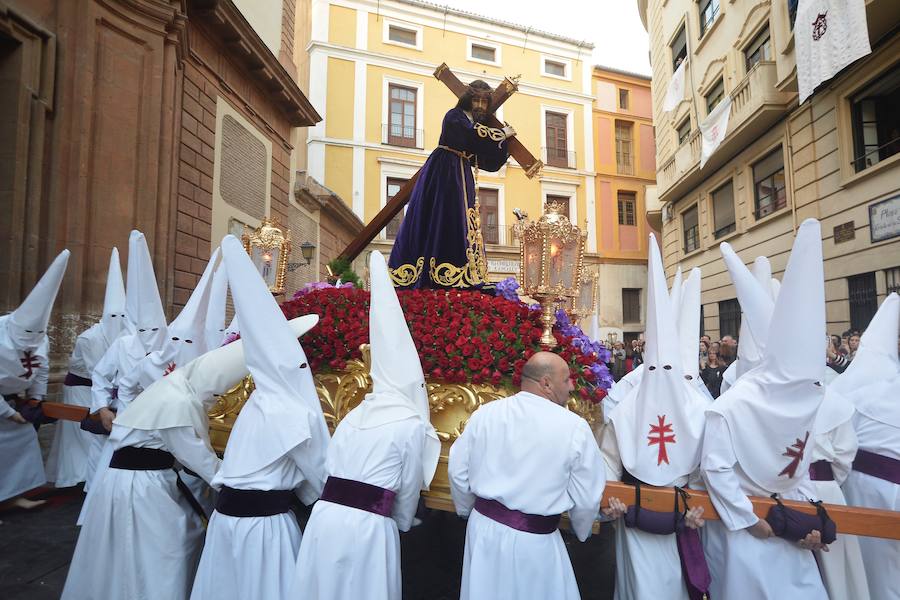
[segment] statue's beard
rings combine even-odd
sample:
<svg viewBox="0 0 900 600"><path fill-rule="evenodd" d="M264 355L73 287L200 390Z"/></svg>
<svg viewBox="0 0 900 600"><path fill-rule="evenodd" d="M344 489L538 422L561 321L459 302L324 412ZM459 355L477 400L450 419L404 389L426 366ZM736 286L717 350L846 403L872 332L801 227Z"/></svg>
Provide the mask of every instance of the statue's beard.
<svg viewBox="0 0 900 600"><path fill-rule="evenodd" d="M473 109L472 114L474 122L483 123L489 114L486 111L478 109Z"/></svg>

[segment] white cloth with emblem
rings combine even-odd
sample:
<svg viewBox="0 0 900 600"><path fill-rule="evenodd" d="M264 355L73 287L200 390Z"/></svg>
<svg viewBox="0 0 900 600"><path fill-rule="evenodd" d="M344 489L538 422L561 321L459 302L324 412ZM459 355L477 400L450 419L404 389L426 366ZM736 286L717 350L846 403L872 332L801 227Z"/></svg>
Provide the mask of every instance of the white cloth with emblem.
<svg viewBox="0 0 900 600"><path fill-rule="evenodd" d="M363 589L367 600L400 600L402 594L399 532L410 528L416 511L420 490L428 489L439 459L441 444L432 425L425 378L416 349L383 256L375 250L370 256L371 293L369 323L373 391L339 423L329 446L326 467L328 475L381 487L396 493L390 517L322 500L316 504L304 533L297 561L293 597L326 600L355 600ZM333 565L346 565L346 569L335 569Z"/></svg>
<svg viewBox="0 0 900 600"><path fill-rule="evenodd" d="M858 442L858 449L900 461L900 404L897 399L900 386L900 359L897 352L897 342L900 325L900 296L893 292L885 299L863 335L856 356L846 370L834 382L854 404L856 411L853 422ZM900 564L900 541L870 537L859 537L859 543L872 599L900 600L900 588L897 584L897 569ZM853 469L842 486L848 505L900 511L900 485Z"/></svg>
<svg viewBox="0 0 900 600"><path fill-rule="evenodd" d="M806 219L798 229L777 300L770 315L758 308L766 306L767 293L752 278L732 278L743 300L742 306L755 340L767 340L761 363L737 380L734 386L709 407L700 468L712 501L720 517L721 526L706 528L705 550L712 577L711 598L791 598L823 600L828 598L812 553L801 548L795 541L778 538L759 539L744 530L758 521L748 496L767 496L777 492L783 499L806 500L815 497L808 475L816 415L824 398L823 377L823 338L825 330L825 306L821 227L815 219ZM721 246L724 255L734 254L725 242Z"/></svg>
<svg viewBox="0 0 900 600"><path fill-rule="evenodd" d="M83 381L67 382L63 385L63 403L90 408L91 404L91 373L113 341L128 330L125 312L126 296L118 250L114 247L111 252L102 314L99 322L93 325L77 337L69 362L68 372ZM58 487L69 487L85 481L88 475L90 451L95 435L81 429L78 422L59 420L55 426L54 437L46 464L47 478Z"/></svg>
<svg viewBox="0 0 900 600"><path fill-rule="evenodd" d="M511 598L522 600L574 600L580 597L570 560L560 532L540 534L516 530L473 510L476 499L497 500L510 509L538 515L554 515L567 511L575 534L581 542L589 538L606 482L605 467L593 433L585 420L562 406L529 392L521 391L515 395L484 404L471 415L462 435L451 446L448 471L452 496L458 515L468 517L460 600Z"/></svg>
<svg viewBox="0 0 900 600"><path fill-rule="evenodd" d="M655 238L651 236L649 246L647 326L644 369L640 381L612 411L601 445L609 476L622 481L624 471L645 484L666 487L686 487L692 478L696 481L705 420L704 411L712 401L695 387L700 375L697 349L700 327L701 272L694 268L682 285L680 276L676 276L671 297L667 294L662 259ZM616 599L625 600L655 597L688 598L675 535L659 535L627 527L622 519L616 522Z"/></svg>
<svg viewBox="0 0 900 600"><path fill-rule="evenodd" d="M11 313L0 317L0 395L23 395L29 399L42 399L47 394L49 341L46 331L55 299L67 266L69 251L64 249L54 260L19 307ZM4 400L0 399L0 456L4 457L5 463L0 474L0 501L15 497L46 482L41 452L35 429L31 424L17 424L8 419L16 410Z"/></svg>
<svg viewBox="0 0 900 600"><path fill-rule="evenodd" d="M213 481L213 485L245 490L293 490L302 502L310 504L319 497L325 482L325 461L329 436L307 357L283 314L239 241L230 235L223 239L221 247L236 312L240 319L246 364L253 377L255 389L240 411L229 437L222 466ZM205 545L191 595L192 599L222 600L256 598L271 600L288 599L302 533L291 511L269 516L235 517L215 510L209 522ZM304 317L307 331L319 321L315 315Z"/></svg>

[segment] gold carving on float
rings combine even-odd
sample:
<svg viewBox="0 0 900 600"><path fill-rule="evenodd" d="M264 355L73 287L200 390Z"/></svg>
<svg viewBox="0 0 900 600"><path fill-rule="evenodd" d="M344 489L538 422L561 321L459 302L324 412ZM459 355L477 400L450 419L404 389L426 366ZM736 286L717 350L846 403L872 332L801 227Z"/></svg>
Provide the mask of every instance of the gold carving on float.
<svg viewBox="0 0 900 600"><path fill-rule="evenodd" d="M472 383L460 384L431 381L427 385L432 422L442 443L442 448L438 468L429 491L424 493L432 506L452 510L447 467L450 446L462 433L472 413L484 404L513 395L515 391L506 387ZM361 346L362 359L348 361L345 369L339 372L314 375L315 385L327 425L332 433L344 417L371 392L370 361L368 344ZM219 399L209 414L211 443L216 451L223 452L231 429L241 409L254 389L252 378L248 376ZM574 397L567 402L567 408L583 417L593 427L600 421L600 406Z"/></svg>
<svg viewBox="0 0 900 600"><path fill-rule="evenodd" d="M395 269L389 269L390 276L395 287L396 286L403 287L411 285L417 281L423 272L424 266L424 257L420 256L414 265L409 263L402 264Z"/></svg>

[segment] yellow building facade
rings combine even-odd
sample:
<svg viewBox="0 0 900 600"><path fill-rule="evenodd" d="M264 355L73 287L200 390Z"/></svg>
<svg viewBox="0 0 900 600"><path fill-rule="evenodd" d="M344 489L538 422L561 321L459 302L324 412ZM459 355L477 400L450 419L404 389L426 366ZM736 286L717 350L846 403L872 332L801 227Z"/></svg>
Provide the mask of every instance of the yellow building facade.
<svg viewBox="0 0 900 600"><path fill-rule="evenodd" d="M653 195L655 188L656 168L650 78L597 65L593 70L593 118L597 221L597 249L590 262L595 265L599 285L598 308L600 338L609 341L614 339L628 342L644 331L646 296L648 236L652 229L646 218L648 192Z"/></svg>
<svg viewBox="0 0 900 600"><path fill-rule="evenodd" d="M369 222L407 179L422 166L432 150L437 146L444 114L456 104L456 98L432 73L443 62L465 83L479 78L496 87L506 76L518 78L518 90L496 114L515 128L520 141L545 164L542 175L529 180L513 158L496 173L481 172L478 185L490 280L518 275L518 245L511 232L516 207L537 218L548 200L567 202L570 219L588 230L588 252L596 253L598 217L594 176L592 69L589 44L452 9L413 0L313 0L308 3L309 19L298 18L298 71L308 75L310 100L324 119L306 132L305 172L340 196L364 222ZM396 220L375 239L372 246L388 253L400 220Z"/></svg>

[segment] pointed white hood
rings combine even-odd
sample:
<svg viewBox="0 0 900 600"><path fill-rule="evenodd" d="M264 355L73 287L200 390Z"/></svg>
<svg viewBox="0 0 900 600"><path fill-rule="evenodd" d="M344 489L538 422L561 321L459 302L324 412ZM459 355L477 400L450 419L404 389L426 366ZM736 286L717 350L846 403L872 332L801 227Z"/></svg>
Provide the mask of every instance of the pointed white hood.
<svg viewBox="0 0 900 600"><path fill-rule="evenodd" d="M307 357L279 307L240 242L233 236L229 235L224 238L221 246L236 312L241 321L241 336L247 366L256 388L240 413L229 438L222 473L227 477L242 477L260 470L276 461L304 442L309 441L308 451L322 458L313 464L323 464L329 436ZM321 490L325 478L305 473L316 490ZM305 317L309 329L319 321L316 314Z"/></svg>
<svg viewBox="0 0 900 600"><path fill-rule="evenodd" d="M426 437L423 459L423 489L427 489L433 477L440 454L441 444L430 420L430 408L426 383L420 360L395 290L389 275L387 265L382 254L374 250L370 256L371 293L369 323L373 392L367 395L361 404L350 412L345 418L351 426L361 429L367 429L410 418L417 418L425 425Z"/></svg>
<svg viewBox="0 0 900 600"><path fill-rule="evenodd" d="M221 251L216 247L196 287L177 317L168 325L166 341L162 349L152 355L155 363L169 371L186 364L209 350L206 334L206 319L213 292L213 284L216 272L225 270L220 268Z"/></svg>
<svg viewBox="0 0 900 600"><path fill-rule="evenodd" d="M190 426L209 447L208 426L208 412L213 408L218 397L235 387L248 373L245 361L243 342L238 340L231 344L214 349L193 360L164 378L160 378L137 397L115 420L116 424L134 429L150 431L178 427ZM314 320L307 317L299 317L289 322L291 329L298 337L307 331Z"/></svg>
<svg viewBox="0 0 900 600"><path fill-rule="evenodd" d="M107 277L103 310L100 323L107 344L111 344L120 335L128 331L128 324L126 318L126 293L122 274L118 249L113 247L111 253Z"/></svg>
<svg viewBox="0 0 900 600"><path fill-rule="evenodd" d="M812 454L811 435L815 432L814 421L824 397L823 376L825 317L824 277L820 223L808 218L799 228L770 321L762 363L743 376L710 407L709 411L721 414L728 424L735 455L743 471L764 490L781 493L794 488L803 480Z"/></svg>
<svg viewBox="0 0 900 600"><path fill-rule="evenodd" d="M679 305L672 305L679 311L677 319L681 361L683 372L686 378L693 382L699 378L699 349L701 298L701 272L699 268L693 268L682 286Z"/></svg>
<svg viewBox="0 0 900 600"><path fill-rule="evenodd" d="M32 350L41 345L47 337L47 330L51 313L59 288L65 272L70 254L69 250L63 250L53 261L19 307L11 313L7 321L8 332L11 341L21 350Z"/></svg>
<svg viewBox="0 0 900 600"><path fill-rule="evenodd" d="M700 464L700 453L705 421L704 410L709 404L696 387L686 381L682 364L681 349L675 315L667 290L660 252L655 239L651 234L649 241L647 322L643 373L639 383L612 412L610 419L614 424L618 445L624 468L636 478L650 485L665 486L693 472ZM698 331L692 335L694 347L693 362L697 362L696 343Z"/></svg>
<svg viewBox="0 0 900 600"><path fill-rule="evenodd" d="M205 333L206 345L208 349L214 349L222 345L226 335L226 325L225 321L226 315L227 291L227 273L225 268L218 268L214 274L205 322Z"/></svg>
<svg viewBox="0 0 900 600"><path fill-rule="evenodd" d="M134 341L145 354L160 349L166 338L166 319L161 300L150 253L143 233L133 229L129 238L129 250L127 274L126 314L134 329Z"/></svg>
<svg viewBox="0 0 900 600"><path fill-rule="evenodd" d="M852 402L860 413L872 419L900 429L900 403L897 385L900 381L900 361L897 344L900 333L900 296L896 293L891 293L882 303L860 340L860 344L854 359L843 373L836 378L830 386Z"/></svg>
<svg viewBox="0 0 900 600"><path fill-rule="evenodd" d="M742 312L737 361L735 365L735 374L737 379L761 363L765 349L769 327L774 307L774 300L771 290L771 268L767 258L759 257L755 260L753 272L748 269L726 241L719 246L737 293Z"/></svg>
<svg viewBox="0 0 900 600"><path fill-rule="evenodd" d="M683 288L683 274L680 264L677 268L669 294L670 304L675 312L676 319L678 318L678 314L681 303L681 296Z"/></svg>

